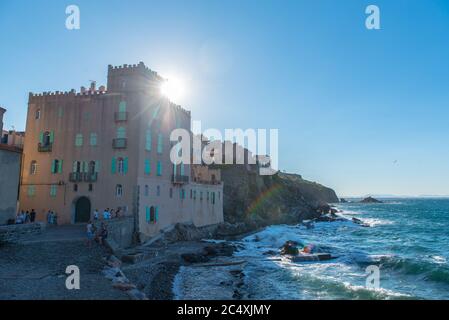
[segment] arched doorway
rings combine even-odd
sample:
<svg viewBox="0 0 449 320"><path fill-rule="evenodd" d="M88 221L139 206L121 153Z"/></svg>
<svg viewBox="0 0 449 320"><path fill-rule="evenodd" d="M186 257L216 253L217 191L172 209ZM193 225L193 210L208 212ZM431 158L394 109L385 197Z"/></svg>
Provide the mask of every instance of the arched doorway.
<svg viewBox="0 0 449 320"><path fill-rule="evenodd" d="M85 223L89 221L91 216L91 204L90 200L86 197L82 197L78 198L75 203L75 213L74 222L77 223Z"/></svg>

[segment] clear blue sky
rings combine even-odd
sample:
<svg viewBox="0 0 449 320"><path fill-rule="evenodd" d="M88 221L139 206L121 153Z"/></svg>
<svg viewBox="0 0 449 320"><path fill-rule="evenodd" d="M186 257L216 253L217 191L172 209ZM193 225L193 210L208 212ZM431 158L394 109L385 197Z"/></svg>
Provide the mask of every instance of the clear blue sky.
<svg viewBox="0 0 449 320"><path fill-rule="evenodd" d="M28 91L36 92L77 89L92 79L105 85L107 64L130 64L144 61L149 67L163 75L175 74L185 79L188 93L178 102L192 111L193 119L202 121L204 127L225 128L280 128L280 168L332 187L341 195L362 195L370 193L418 195L423 194L449 194L449 2L444 0L298 1L80 1L16 1L0 0L0 105L7 107L6 128L24 129ZM76 3L81 9L81 28L78 32L65 30L65 7ZM381 30L371 32L365 28L365 7L370 4L379 5L381 12Z"/></svg>

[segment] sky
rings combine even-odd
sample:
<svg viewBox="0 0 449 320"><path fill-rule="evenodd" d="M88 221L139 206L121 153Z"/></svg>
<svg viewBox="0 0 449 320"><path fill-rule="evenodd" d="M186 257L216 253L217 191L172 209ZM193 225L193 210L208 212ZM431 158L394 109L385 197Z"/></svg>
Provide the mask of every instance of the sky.
<svg viewBox="0 0 449 320"><path fill-rule="evenodd" d="M185 93L173 101L192 111L192 120L201 120L203 128L279 129L279 168L331 187L341 196L376 194L417 195L449 195L449 0L420 0L270 1L266 0L216 1L168 1L0 0L0 105L6 107L5 129L25 130L28 92L64 91L89 85L89 80L96 80L99 85L106 84L107 65L135 64L141 61L164 77L182 79ZM372 3L380 8L381 30L369 30L365 27L366 7ZM80 30L68 30L65 26L67 6L73 4L80 8Z"/></svg>

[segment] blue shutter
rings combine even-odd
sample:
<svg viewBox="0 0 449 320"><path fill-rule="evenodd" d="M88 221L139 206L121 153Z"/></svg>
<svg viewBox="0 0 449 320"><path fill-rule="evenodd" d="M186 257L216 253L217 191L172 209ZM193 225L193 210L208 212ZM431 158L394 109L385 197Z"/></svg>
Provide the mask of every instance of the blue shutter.
<svg viewBox="0 0 449 320"><path fill-rule="evenodd" d="M150 161L149 159L145 159L145 174L149 175L151 172L151 168Z"/></svg>
<svg viewBox="0 0 449 320"><path fill-rule="evenodd" d="M51 131L50 134L50 138L49 136L50 143L53 143L54 141L54 131Z"/></svg>
<svg viewBox="0 0 449 320"><path fill-rule="evenodd" d="M159 211L159 207L156 207L155 210L155 222L158 222L159 218L158 217Z"/></svg>
<svg viewBox="0 0 449 320"><path fill-rule="evenodd" d="M145 208L146 218L146 219L147 224L150 220L150 208L146 206Z"/></svg>
<svg viewBox="0 0 449 320"><path fill-rule="evenodd" d="M51 173L54 174L55 172L55 164L56 160L52 160L51 167Z"/></svg>
<svg viewBox="0 0 449 320"><path fill-rule="evenodd" d="M124 160L124 173L125 175L128 171L128 158L127 156Z"/></svg>

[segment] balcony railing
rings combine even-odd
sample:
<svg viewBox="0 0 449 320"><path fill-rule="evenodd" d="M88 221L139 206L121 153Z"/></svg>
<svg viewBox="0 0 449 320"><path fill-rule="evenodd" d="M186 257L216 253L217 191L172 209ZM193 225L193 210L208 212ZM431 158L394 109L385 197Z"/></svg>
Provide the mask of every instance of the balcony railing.
<svg viewBox="0 0 449 320"><path fill-rule="evenodd" d="M113 148L116 149L125 149L127 146L127 139L125 138L115 138L117 139L113 139Z"/></svg>
<svg viewBox="0 0 449 320"><path fill-rule="evenodd" d="M98 174L96 173L84 173L84 181L87 182L96 182L98 177Z"/></svg>
<svg viewBox="0 0 449 320"><path fill-rule="evenodd" d="M189 176L181 175L172 175L172 183L177 184L185 184L189 182Z"/></svg>
<svg viewBox="0 0 449 320"><path fill-rule="evenodd" d="M73 172L69 174L69 181L72 182L81 182L83 179L83 173L79 172Z"/></svg>
<svg viewBox="0 0 449 320"><path fill-rule="evenodd" d="M52 145L51 143L47 144L45 144L39 143L38 146L38 152L51 152L52 150Z"/></svg>
<svg viewBox="0 0 449 320"><path fill-rule="evenodd" d="M115 112L115 121L118 122L123 121L127 121L128 119L128 112Z"/></svg>

